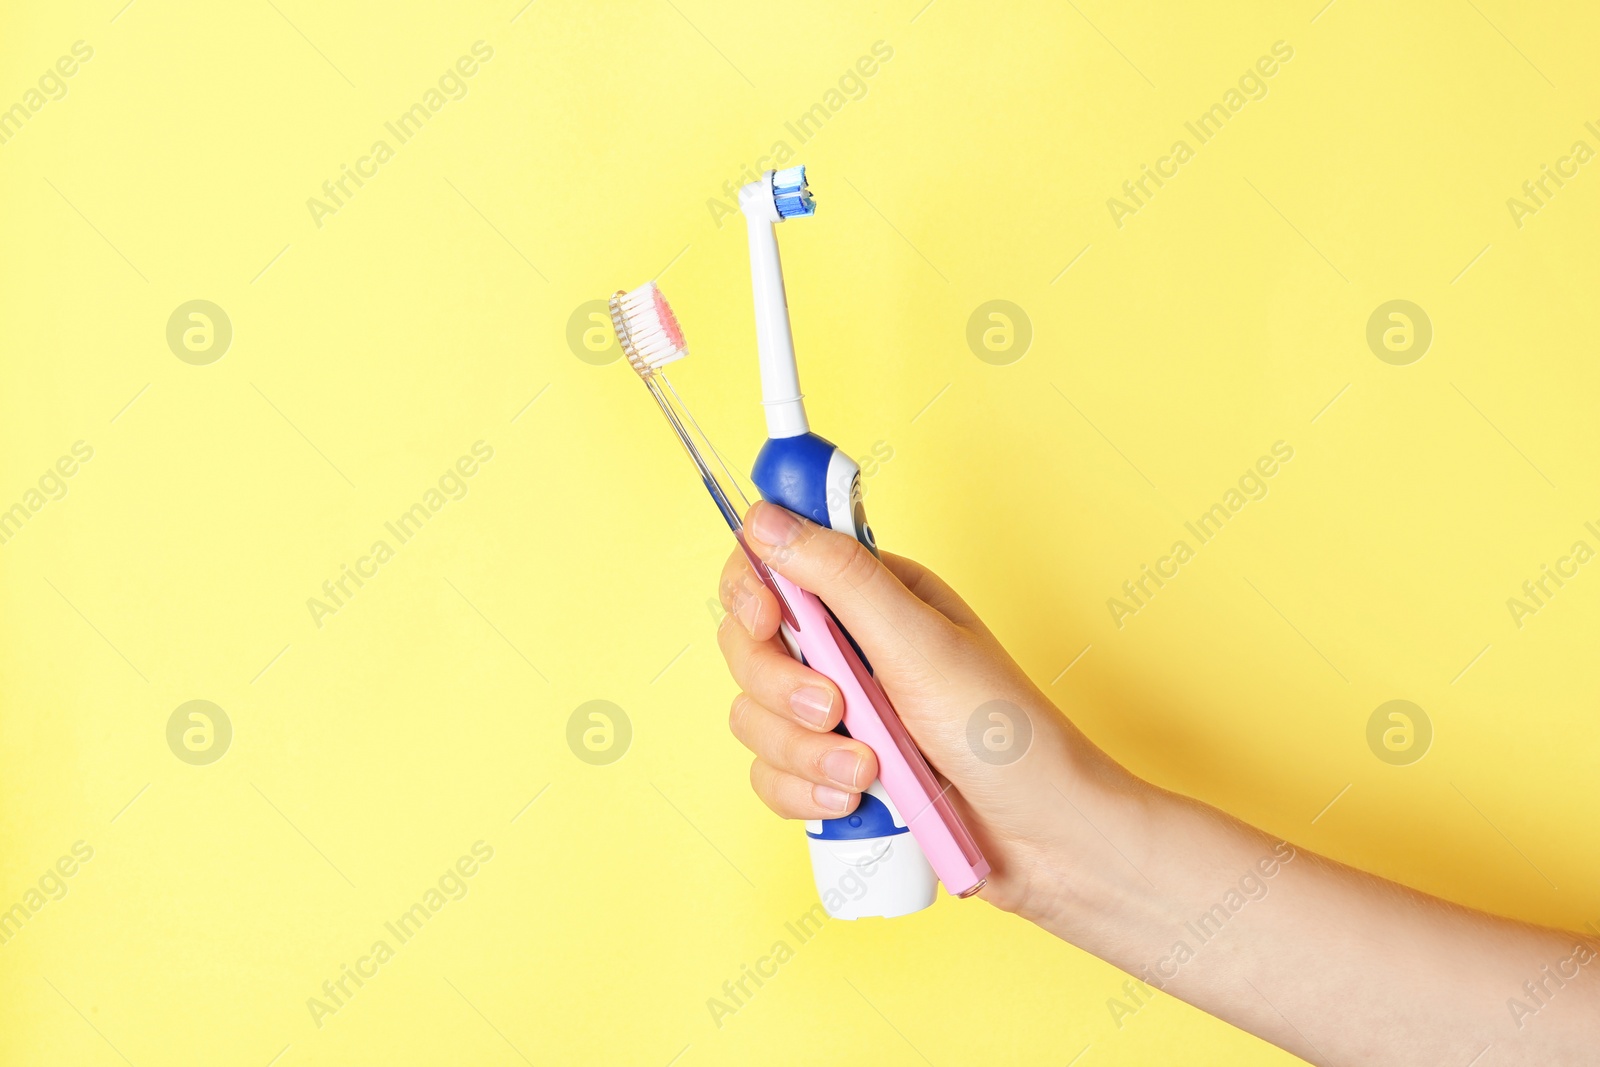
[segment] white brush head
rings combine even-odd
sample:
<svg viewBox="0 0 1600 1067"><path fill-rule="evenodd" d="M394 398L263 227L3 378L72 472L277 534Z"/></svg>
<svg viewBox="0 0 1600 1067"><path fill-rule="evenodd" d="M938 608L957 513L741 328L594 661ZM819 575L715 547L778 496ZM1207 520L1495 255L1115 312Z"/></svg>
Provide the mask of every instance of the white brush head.
<svg viewBox="0 0 1600 1067"><path fill-rule="evenodd" d="M685 356L688 352L683 332L665 298L653 281L630 292L618 292L611 297L609 305L614 329L620 345L631 366L643 378L647 379L667 364Z"/></svg>

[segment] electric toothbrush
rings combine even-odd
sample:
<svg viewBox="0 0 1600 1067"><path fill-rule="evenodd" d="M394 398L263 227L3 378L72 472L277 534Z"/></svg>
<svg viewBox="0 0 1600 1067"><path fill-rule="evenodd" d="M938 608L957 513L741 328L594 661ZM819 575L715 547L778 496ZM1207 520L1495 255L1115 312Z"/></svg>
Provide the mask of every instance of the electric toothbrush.
<svg viewBox="0 0 1600 1067"><path fill-rule="evenodd" d="M854 537L875 554L879 552L864 511L858 464L831 442L810 431L800 388L776 233L777 222L814 215L815 206L802 166L766 173L740 190L739 203L747 224L763 403L769 436L758 455L751 476L762 497L822 525ZM906 915L933 905L938 879L912 836L905 818L878 781L863 792L857 809L844 818L807 822L807 833L815 881L826 910L835 918ZM867 887L858 899L842 899L836 888L854 875ZM788 640L789 652L806 660Z"/></svg>

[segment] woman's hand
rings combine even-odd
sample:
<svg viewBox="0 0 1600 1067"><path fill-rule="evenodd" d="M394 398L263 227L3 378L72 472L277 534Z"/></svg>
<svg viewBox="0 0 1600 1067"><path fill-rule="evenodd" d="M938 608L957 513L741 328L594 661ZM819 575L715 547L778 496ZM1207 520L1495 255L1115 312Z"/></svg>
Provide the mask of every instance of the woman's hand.
<svg viewBox="0 0 1600 1067"><path fill-rule="evenodd" d="M933 767L956 786L957 802L994 868L981 896L1006 909L1041 918L1055 880L1049 873L1072 843L1061 830L1074 795L1086 788L1133 790L1137 784L1093 747L1035 687L961 598L933 573L910 560L886 554L881 562L853 538L810 523L777 506L758 502L747 517L746 538L753 551L781 574L822 597L859 644L882 686ZM752 786L766 804L786 819L821 819L846 814L878 773L874 756L863 743L832 732L842 714L842 697L829 680L790 657L777 635L779 611L773 595L755 576L742 552L734 551L724 567L720 596L729 613L719 630L719 644L741 692L730 709L730 728L756 756L751 768Z"/></svg>

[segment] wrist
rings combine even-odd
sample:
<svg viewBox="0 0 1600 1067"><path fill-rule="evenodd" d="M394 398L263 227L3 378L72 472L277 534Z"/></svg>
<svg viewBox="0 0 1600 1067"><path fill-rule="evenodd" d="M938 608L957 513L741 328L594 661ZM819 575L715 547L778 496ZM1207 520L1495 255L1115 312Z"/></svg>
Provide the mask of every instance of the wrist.
<svg viewBox="0 0 1600 1067"><path fill-rule="evenodd" d="M1075 773L1071 787L1061 782L1056 806L1062 814L1047 873L1033 883L1027 904L1019 912L1050 932L1162 989L1177 975L1164 973L1158 964L1186 934L1185 922L1206 913L1260 863L1276 861L1275 868L1293 858L1295 850L1203 803L1159 788L1130 774L1097 752L1104 764Z"/></svg>
<svg viewBox="0 0 1600 1067"><path fill-rule="evenodd" d="M1154 843L1177 798L1141 780L1097 752L1053 779L1044 800L1055 816L1050 820L1049 837L1038 851L1037 876L1030 880L1029 893L1018 913L1064 939L1082 945L1094 931L1152 904L1157 891L1151 871Z"/></svg>

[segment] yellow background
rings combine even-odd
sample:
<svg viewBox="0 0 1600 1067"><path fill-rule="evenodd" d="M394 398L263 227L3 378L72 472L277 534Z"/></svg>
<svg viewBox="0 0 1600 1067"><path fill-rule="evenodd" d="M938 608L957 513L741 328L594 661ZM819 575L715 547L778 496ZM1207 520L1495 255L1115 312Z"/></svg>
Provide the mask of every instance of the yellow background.
<svg viewBox="0 0 1600 1067"><path fill-rule="evenodd" d="M783 8L691 1L331 5L106 0L7 8L0 40L0 107L16 102L79 39L95 54L0 152L0 506L11 506L80 438L95 456L3 549L0 907L10 907L79 839L95 854L0 952L0 1058L19 1063L876 1063L1268 1064L1291 1058L1165 996L1118 1028L1107 1009L1122 974L986 905L949 903L897 922L830 923L719 1029L705 1006L814 902L803 839L750 795L708 604L729 540L629 371L577 358L566 325L582 303L660 275L696 353L674 377L725 452L748 461L761 439L743 225L707 205L781 139L808 165L819 213L780 233L813 424L855 455L893 448L866 488L881 542L927 561L965 592L1041 685L1103 746L1134 769L1309 847L1449 898L1551 924L1600 921L1593 829L1600 565L1590 564L1519 630L1505 602L1600 519L1594 342L1600 163L1590 163L1519 229L1505 203L1599 121L1592 13L1498 1L1191 5L906 3ZM1105 603L1279 439L1296 450L1269 487L1120 630ZM305 604L480 439L495 457L320 630ZM305 1005L479 839L495 857L320 1030ZM494 57L320 229L305 206L480 39ZM166 745L167 717L194 698L217 702L234 725L231 749L209 767L183 764ZM1391 767L1367 748L1367 717L1390 698L1421 705L1436 734L1420 763ZM1392 367L1367 348L1367 317L1391 298L1424 307L1435 339L1420 362ZM197 297L222 306L235 334L222 360L192 367L166 346L168 316ZM565 743L568 716L594 698L625 708L634 738L620 762L588 766ZM992 298L1023 307L1035 336L1020 361L991 366L967 347L968 316ZM1209 144L1183 130L1279 40L1295 54ZM894 53L803 147L786 128L880 40ZM1182 136L1197 154L1119 230L1105 202Z"/></svg>

